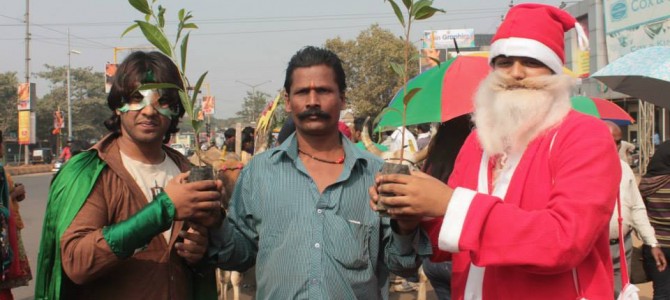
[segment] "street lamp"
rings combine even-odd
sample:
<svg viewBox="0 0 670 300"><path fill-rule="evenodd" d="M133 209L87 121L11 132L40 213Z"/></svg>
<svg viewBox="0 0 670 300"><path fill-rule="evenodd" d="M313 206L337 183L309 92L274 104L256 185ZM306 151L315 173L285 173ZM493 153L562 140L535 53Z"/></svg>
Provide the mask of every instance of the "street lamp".
<svg viewBox="0 0 670 300"><path fill-rule="evenodd" d="M252 94L256 93L255 92L256 87L260 86L264 84L272 82L272 80L268 80L260 83L255 84L251 84L238 80L235 81L246 86L250 87L252 90Z"/></svg>
<svg viewBox="0 0 670 300"><path fill-rule="evenodd" d="M71 54L81 54L81 52L76 50L72 50L70 47L70 39L69 28L67 32L68 36L68 54L67 52L68 57L67 76L67 101L68 117L67 115L68 121L68 140L73 139L72 130L72 124L71 105L71 101L70 80L71 58Z"/></svg>

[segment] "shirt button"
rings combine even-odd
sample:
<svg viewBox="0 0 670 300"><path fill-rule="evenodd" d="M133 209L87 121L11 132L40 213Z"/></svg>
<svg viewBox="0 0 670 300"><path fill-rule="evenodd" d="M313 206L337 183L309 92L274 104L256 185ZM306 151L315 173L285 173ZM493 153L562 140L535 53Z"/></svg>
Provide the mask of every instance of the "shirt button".
<svg viewBox="0 0 670 300"><path fill-rule="evenodd" d="M320 214L324 213L323 212L323 210L321 209L317 209L317 213Z"/></svg>
<svg viewBox="0 0 670 300"><path fill-rule="evenodd" d="M318 284L318 279L313 279L312 278L311 283L314 285Z"/></svg>
<svg viewBox="0 0 670 300"><path fill-rule="evenodd" d="M174 281L174 276L170 276L170 280L173 281Z"/></svg>
<svg viewBox="0 0 670 300"><path fill-rule="evenodd" d="M316 248L320 248L320 243L317 243L313 246Z"/></svg>

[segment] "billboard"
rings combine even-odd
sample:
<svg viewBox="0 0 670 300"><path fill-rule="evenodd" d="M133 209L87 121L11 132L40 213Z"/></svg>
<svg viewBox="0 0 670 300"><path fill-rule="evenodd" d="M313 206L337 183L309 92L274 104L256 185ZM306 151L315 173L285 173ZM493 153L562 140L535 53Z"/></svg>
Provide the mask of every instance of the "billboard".
<svg viewBox="0 0 670 300"><path fill-rule="evenodd" d="M53 135L57 135L61 133L61 130L65 127L64 123L63 112L59 110L58 111L54 111L53 116L54 117L53 124L53 128L52 133Z"/></svg>
<svg viewBox="0 0 670 300"><path fill-rule="evenodd" d="M19 111L24 110L31 110L34 99L36 99L35 94L35 87L36 89L35 83L20 83L17 88L17 108Z"/></svg>
<svg viewBox="0 0 670 300"><path fill-rule="evenodd" d="M21 145L25 145L34 143L36 139L35 130L35 113L27 110L23 110L18 112L18 143Z"/></svg>
<svg viewBox="0 0 670 300"><path fill-rule="evenodd" d="M639 49L654 46L670 46L670 1L654 0L604 0L606 43L607 47L608 61L611 62L624 55Z"/></svg>
<svg viewBox="0 0 670 300"><path fill-rule="evenodd" d="M459 48L470 48L475 47L475 36L474 29L451 29L449 30L428 30L424 31L422 48L429 48L446 49L455 48L454 39Z"/></svg>
<svg viewBox="0 0 670 300"><path fill-rule="evenodd" d="M587 78L590 74L590 51L580 49L577 39L572 39L571 51L572 55L572 70L578 77L583 78ZM577 22L583 27L587 40L589 34L588 15L584 15L578 18L577 17Z"/></svg>
<svg viewBox="0 0 670 300"><path fill-rule="evenodd" d="M210 115L214 114L215 106L215 98L212 96L203 96L202 101L202 110L205 115Z"/></svg>
<svg viewBox="0 0 670 300"><path fill-rule="evenodd" d="M118 65L118 64L107 63L105 66L105 93L109 93L113 82L113 78L116 72Z"/></svg>

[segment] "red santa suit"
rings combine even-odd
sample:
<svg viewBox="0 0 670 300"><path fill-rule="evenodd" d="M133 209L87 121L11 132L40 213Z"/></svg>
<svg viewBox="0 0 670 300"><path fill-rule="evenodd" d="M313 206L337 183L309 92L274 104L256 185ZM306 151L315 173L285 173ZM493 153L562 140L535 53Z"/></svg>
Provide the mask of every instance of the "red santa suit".
<svg viewBox="0 0 670 300"><path fill-rule="evenodd" d="M444 223L435 220L422 224L431 236L432 242L441 250L451 252L453 262L452 299L576 299L578 295L590 299L613 299L612 267L609 249L608 221L612 213L621 173L617 152L608 129L602 121L571 110L561 123L532 140L521 156L508 158L508 166L500 173L496 186L492 186L492 164L480 146L475 132L467 139L458 156L454 170L449 181L449 186L455 189L444 218ZM433 259L445 258L445 252L437 251Z"/></svg>

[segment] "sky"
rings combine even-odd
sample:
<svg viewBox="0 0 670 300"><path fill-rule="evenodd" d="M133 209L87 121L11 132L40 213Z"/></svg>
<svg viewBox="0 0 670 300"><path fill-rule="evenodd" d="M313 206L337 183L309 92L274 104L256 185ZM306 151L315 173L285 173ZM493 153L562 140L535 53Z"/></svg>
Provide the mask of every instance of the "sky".
<svg viewBox="0 0 670 300"><path fill-rule="evenodd" d="M191 33L188 55L187 72L190 81L195 82L200 74L209 71L206 80L210 88L209 93L216 98L216 118L232 118L240 109L247 91L255 89L275 96L283 85L286 66L291 56L302 47L309 45L321 46L330 38L354 39L362 31L376 23L400 36L402 31L389 3L382 0L340 0L334 1L312 0L251 1L245 0L158 0L156 4L160 4L167 8L166 16L168 33L175 30L178 10L182 8L191 11L199 28ZM105 63L114 61L115 51L119 64L129 52L129 48L151 47L138 29L121 38L121 33L135 20L142 19L143 15L130 6L126 0L97 1L93 0L29 0L31 41L30 46L30 74L45 71L44 65L66 66L68 62L67 30L70 30L70 49L81 53L70 56L72 68L89 67L98 72L104 72ZM458 1L435 0L432 6L446 10L445 14L436 14L433 18L413 23L412 39L419 40L424 30L460 29L473 28L476 34L494 33L510 4L510 0L480 0ZM26 0L5 0L0 15L0 72L15 71L22 82L25 77L25 24ZM50 91L49 83L31 75L31 81L36 83L38 97ZM561 0L536 0L532 2L560 5ZM516 4L528 1L512 1ZM569 4L579 1L565 1Z"/></svg>

